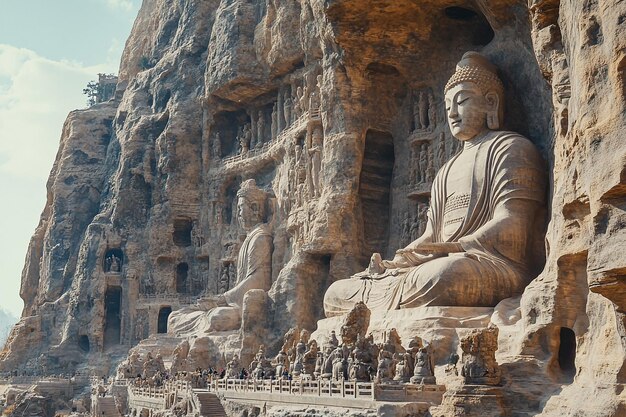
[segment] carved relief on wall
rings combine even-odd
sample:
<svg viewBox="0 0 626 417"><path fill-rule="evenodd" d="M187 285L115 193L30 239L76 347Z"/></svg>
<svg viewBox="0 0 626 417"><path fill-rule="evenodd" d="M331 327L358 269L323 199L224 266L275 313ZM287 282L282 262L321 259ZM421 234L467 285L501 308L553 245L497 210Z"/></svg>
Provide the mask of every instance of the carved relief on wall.
<svg viewBox="0 0 626 417"><path fill-rule="evenodd" d="M135 340L141 340L146 339L149 335L149 315L147 309L137 309L136 314L134 326L134 336Z"/></svg>
<svg viewBox="0 0 626 417"><path fill-rule="evenodd" d="M121 273L122 269L123 259L123 254L122 250L118 248L114 248L106 251L104 258L104 263L103 268L104 272L113 274L117 274Z"/></svg>
<svg viewBox="0 0 626 417"><path fill-rule="evenodd" d="M315 76L315 72L309 72L301 80L287 82L279 88L274 99L268 102L252 104L246 107L236 111L221 113L216 116L216 121L213 125L212 130L216 131L210 140L210 145L214 159L219 160L226 165L259 155L263 155L279 146L287 146L290 139L302 130L308 130L309 137L311 122L320 122L320 97L319 84L321 80L321 75Z"/></svg>
<svg viewBox="0 0 626 417"><path fill-rule="evenodd" d="M411 124L413 132L433 131L437 126L437 105L431 88L425 88L413 92L411 99L411 113L412 117Z"/></svg>

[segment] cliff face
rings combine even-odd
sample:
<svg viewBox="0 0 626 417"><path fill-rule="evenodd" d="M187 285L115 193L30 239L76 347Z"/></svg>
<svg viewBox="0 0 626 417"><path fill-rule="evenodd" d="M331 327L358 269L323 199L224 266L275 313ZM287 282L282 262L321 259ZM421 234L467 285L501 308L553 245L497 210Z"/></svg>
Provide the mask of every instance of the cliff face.
<svg viewBox="0 0 626 417"><path fill-rule="evenodd" d="M236 192L243 180L251 178L272 194L269 220L273 228L272 287L259 338L271 346L290 327L314 329L322 313L322 295L331 282L361 270L374 250L388 256L420 233L433 174L459 147L446 125L442 90L458 59L467 50L480 50L499 67L506 89L506 128L524 134L538 146L549 165L551 183L546 266L518 300L498 306L496 321L501 330L498 357L513 404L521 409L552 415L572 415L580 408L588 415L618 415L623 412L626 340L625 227L625 152L620 140L626 130L625 4L616 0L447 1L279 0L145 0L123 54L116 99L69 115L48 185L48 201L30 245L22 280L23 315L0 357L2 370L22 367L56 369L94 364L100 351L121 353L162 328L168 313L190 303L199 295L222 293L234 285L232 256L242 241L236 218ZM249 128L250 150L242 153L241 140ZM314 159L316 139L321 136L319 166Z"/></svg>

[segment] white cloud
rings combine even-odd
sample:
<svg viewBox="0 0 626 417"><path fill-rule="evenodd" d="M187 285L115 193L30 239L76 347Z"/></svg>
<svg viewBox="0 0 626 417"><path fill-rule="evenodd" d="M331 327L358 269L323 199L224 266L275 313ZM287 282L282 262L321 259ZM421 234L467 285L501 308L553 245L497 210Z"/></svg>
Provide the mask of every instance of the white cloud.
<svg viewBox="0 0 626 417"><path fill-rule="evenodd" d="M55 61L44 58L29 50L21 49L8 45L0 44L0 172L31 178L47 178L57 149L63 123L68 113L75 109L85 107L86 97L82 94L82 90L90 80L96 79L99 72L116 72L112 65L102 65L91 67L85 67L77 63L62 61Z"/></svg>
<svg viewBox="0 0 626 417"><path fill-rule="evenodd" d="M106 4L110 7L114 9L121 10L129 12L133 9L133 1L131 0L106 0Z"/></svg>

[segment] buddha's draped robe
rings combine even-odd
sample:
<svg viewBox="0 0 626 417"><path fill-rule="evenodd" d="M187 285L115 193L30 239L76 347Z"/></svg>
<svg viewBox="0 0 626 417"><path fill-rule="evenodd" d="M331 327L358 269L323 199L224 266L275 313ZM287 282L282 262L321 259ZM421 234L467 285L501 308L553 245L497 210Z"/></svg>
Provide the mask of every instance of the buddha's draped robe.
<svg viewBox="0 0 626 417"><path fill-rule="evenodd" d="M324 307L328 317L348 312L359 301L363 301L372 311L427 306L493 306L502 299L519 294L537 272L543 253L542 232L545 210L545 170L543 161L532 143L522 136L511 132L493 131L473 144L466 143L462 152L456 155L442 167L433 181L428 219L432 235L428 242L459 242L464 251L433 259L420 265L407 268L390 269L380 276L356 276L333 283L325 294ZM513 199L523 199L534 212L529 216L509 216L502 206ZM455 174L457 169L468 171L462 180ZM458 183L465 189L459 190Z"/></svg>

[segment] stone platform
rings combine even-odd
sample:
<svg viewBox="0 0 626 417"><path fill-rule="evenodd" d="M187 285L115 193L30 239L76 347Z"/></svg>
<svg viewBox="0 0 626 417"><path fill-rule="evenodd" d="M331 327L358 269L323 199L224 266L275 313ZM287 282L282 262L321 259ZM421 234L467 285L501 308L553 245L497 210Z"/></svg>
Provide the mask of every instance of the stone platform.
<svg viewBox="0 0 626 417"><path fill-rule="evenodd" d="M459 337L468 329L482 328L487 327L494 309L490 307L423 307L419 308L371 312L370 321L367 333L373 333L375 343L383 342L385 332L395 328L400 336L405 347L417 335L432 346L435 363L444 364L451 352L457 352ZM341 328L345 321L346 315L319 320L317 330L310 336L323 346L328 340L330 334L334 329L338 338L341 333Z"/></svg>

